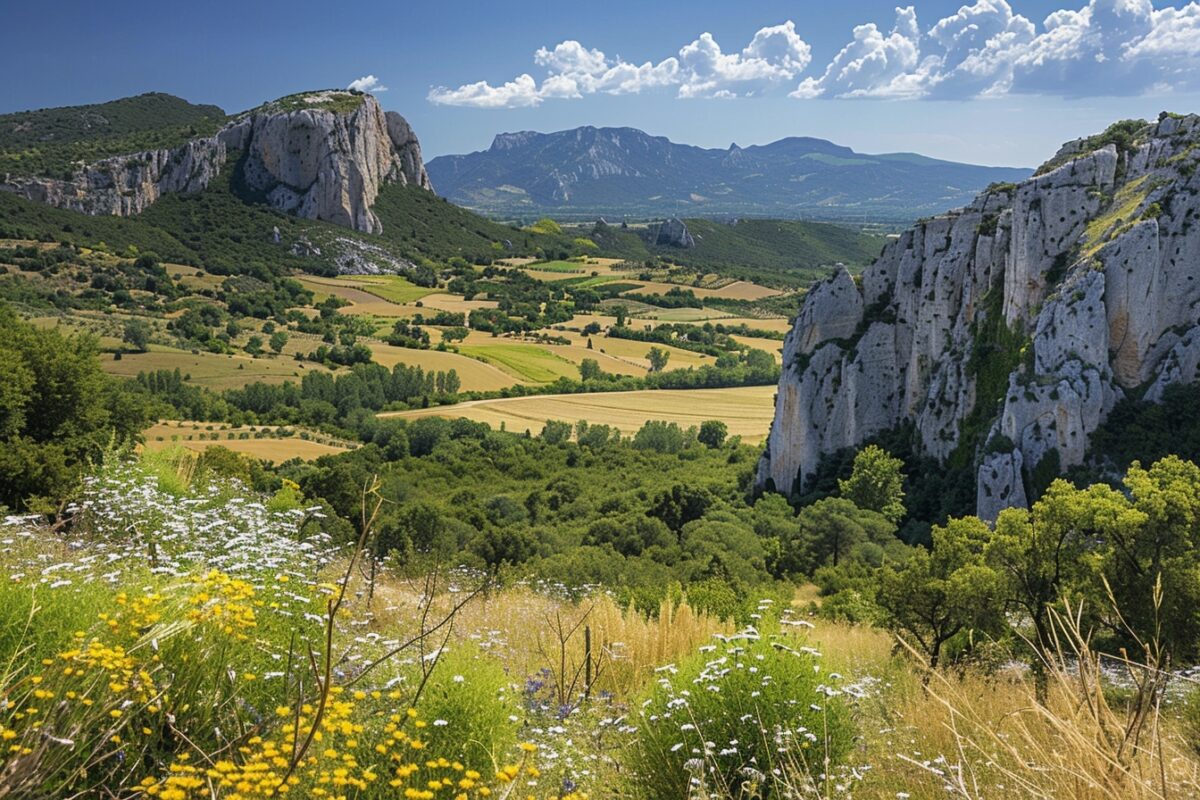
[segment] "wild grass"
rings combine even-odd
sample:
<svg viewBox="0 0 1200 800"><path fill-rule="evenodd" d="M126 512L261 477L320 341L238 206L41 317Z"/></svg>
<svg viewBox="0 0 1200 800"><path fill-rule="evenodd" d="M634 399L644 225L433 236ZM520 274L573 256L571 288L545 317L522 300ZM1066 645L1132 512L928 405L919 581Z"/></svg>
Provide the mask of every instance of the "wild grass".
<svg viewBox="0 0 1200 800"><path fill-rule="evenodd" d="M323 534L320 511L296 503L294 493L265 499L196 471L196 458L178 449L144 456L138 465L111 465L87 484L68 525L54 529L29 518L8 518L0 533L0 796L218 798L279 796L412 797L502 797L753 798L1048 798L1160 800L1200 796L1200 752L1185 706L1171 703L1165 657L1151 641L1134 654L1101 657L1072 612L1055 617L1057 644L1047 662L1045 703L1028 671L999 659L933 672L880 629L807 619L813 588L801 587L786 610L762 603L751 628L739 630L693 609L683 595L668 599L651 616L621 605L604 591L494 583L464 571L398 569L364 560L365 549L336 545Z"/></svg>

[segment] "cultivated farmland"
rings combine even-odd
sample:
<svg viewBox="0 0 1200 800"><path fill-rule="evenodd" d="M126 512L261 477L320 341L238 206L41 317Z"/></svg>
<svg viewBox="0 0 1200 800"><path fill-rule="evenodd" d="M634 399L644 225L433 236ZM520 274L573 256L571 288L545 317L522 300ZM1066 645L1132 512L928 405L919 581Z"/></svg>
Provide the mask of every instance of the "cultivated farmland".
<svg viewBox="0 0 1200 800"><path fill-rule="evenodd" d="M748 442L761 442L768 433L773 413L774 386L754 386L728 389L706 389L673 391L661 390L541 396L474 401L451 406L381 414L382 417L418 418L424 416L463 417L519 433L528 430L536 434L548 419L574 423L582 419L591 424L605 424L616 427L627 435L632 435L649 419L675 422L686 428L709 419L720 419L728 425L730 435L741 436Z"/></svg>

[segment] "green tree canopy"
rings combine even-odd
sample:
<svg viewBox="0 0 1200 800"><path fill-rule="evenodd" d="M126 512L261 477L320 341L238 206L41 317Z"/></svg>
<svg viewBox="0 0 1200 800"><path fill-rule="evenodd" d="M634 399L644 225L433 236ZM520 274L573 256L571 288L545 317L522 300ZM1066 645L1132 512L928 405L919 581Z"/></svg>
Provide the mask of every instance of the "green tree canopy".
<svg viewBox="0 0 1200 800"><path fill-rule="evenodd" d="M96 341L91 336L65 335L54 329L43 330L22 321L9 309L0 307L0 503L16 509L48 510L67 497L87 464L100 458L109 446L133 443L151 416L144 395L127 389L101 372Z"/></svg>
<svg viewBox="0 0 1200 800"><path fill-rule="evenodd" d="M983 549L991 534L987 524L973 516L949 521L945 526L934 526L932 552L919 547L913 549L908 559L898 567L886 563L880 572L877 601L885 613L886 625L905 638L926 657L931 668L936 668L941 660L946 643L960 634L971 630L988 631L998 629L1003 621L999 599L1001 577L983 561Z"/></svg>
<svg viewBox="0 0 1200 800"><path fill-rule="evenodd" d="M861 508L878 512L894 522L898 522L905 514L902 472L903 462L876 445L869 445L856 454L851 475L847 480L839 480L839 490L842 496Z"/></svg>

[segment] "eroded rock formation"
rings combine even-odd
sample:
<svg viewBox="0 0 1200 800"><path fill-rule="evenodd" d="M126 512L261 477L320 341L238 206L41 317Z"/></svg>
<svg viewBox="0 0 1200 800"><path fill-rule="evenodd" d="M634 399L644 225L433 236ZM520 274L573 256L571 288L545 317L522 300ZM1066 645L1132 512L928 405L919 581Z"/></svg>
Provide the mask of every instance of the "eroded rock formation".
<svg viewBox="0 0 1200 800"><path fill-rule="evenodd" d="M967 207L923 222L892 240L857 285L843 270L812 289L787 340L773 426L758 474L759 486L785 492L801 490L823 456L905 423L912 423L920 451L944 460L961 447L977 471L977 512L991 519L1004 507L1025 504L1027 476L1048 457L1062 470L1085 459L1089 438L1121 397L1147 387L1145 397L1156 400L1168 384L1197 381L1200 358L1200 180L1200 117L1167 116L1141 130L1122 149L1106 136L1070 143L1035 177L1017 186L992 186Z"/></svg>
<svg viewBox="0 0 1200 800"><path fill-rule="evenodd" d="M432 190L421 156L419 143L409 124L397 113L383 111L371 95L354 95L340 90L292 96L289 104L271 103L237 117L212 137L193 140L174 148L119 156L81 167L68 179L7 176L0 186L33 200L94 215L107 214L125 216L141 212L165 193L203 190L225 166L230 152L243 153L240 165L246 185L262 193L276 208L303 218L320 220L366 232L380 232L381 223L371 209L383 185L396 182Z"/></svg>

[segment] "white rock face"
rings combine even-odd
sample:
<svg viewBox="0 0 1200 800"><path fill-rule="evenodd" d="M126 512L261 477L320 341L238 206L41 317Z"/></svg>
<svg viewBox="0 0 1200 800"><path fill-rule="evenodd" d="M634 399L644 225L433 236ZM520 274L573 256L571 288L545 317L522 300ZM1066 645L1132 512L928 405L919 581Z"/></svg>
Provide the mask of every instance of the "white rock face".
<svg viewBox="0 0 1200 800"><path fill-rule="evenodd" d="M810 354L818 344L831 340L850 338L861 322L863 314L863 298L848 271L842 267L829 279L815 285L811 290L811 301L804 305L796 329L804 332L804 337L794 342L799 353Z"/></svg>
<svg viewBox="0 0 1200 800"><path fill-rule="evenodd" d="M992 454L984 457L979 471L977 485L977 512L981 518L994 520L1003 509L1011 507L1023 507L1027 506L1022 467L1023 463L1020 449L1009 452Z"/></svg>
<svg viewBox="0 0 1200 800"><path fill-rule="evenodd" d="M37 177L5 176L0 189L14 192L31 200L91 215L108 215L127 216L140 213L164 194L175 192L192 192L202 190L218 174L226 159L225 145L219 136L193 140L174 148L141 152L109 158L78 169L68 180Z"/></svg>
<svg viewBox="0 0 1200 800"><path fill-rule="evenodd" d="M350 113L338 113L317 107L280 112L268 105L263 111L252 112L219 133L230 149L245 150L244 177L250 187L264 193L272 206L302 218L322 220L360 231L378 233L383 227L371 209L383 184L397 182L431 189L411 127L398 114L385 114L372 96L363 96L361 105Z"/></svg>
<svg viewBox="0 0 1200 800"><path fill-rule="evenodd" d="M1018 320L1027 320L1031 309L1045 295L1046 275L1059 259L1065 258L1082 233L1087 222L1100 208L1105 193L1113 190L1118 159L1115 146L1109 145L1103 149L1075 159L1055 170L1019 185L1013 204L1013 236L1009 266L1005 274L1005 318L1010 325Z"/></svg>
<svg viewBox="0 0 1200 800"><path fill-rule="evenodd" d="M379 233L382 225L371 209L382 186L393 182L432 190L416 137L404 118L393 112L384 113L373 96L364 95L354 111L339 113L319 107L322 100L344 99L345 91L309 94L315 107L284 111L271 104L237 118L212 137L194 140L178 147L111 158L83 168L68 180L6 176L0 187L33 200L90 214L132 215L141 212L165 193L203 190L226 164L229 151L244 151L243 176L248 186L262 192L274 207L303 218L322 220L361 231Z"/></svg>
<svg viewBox="0 0 1200 800"><path fill-rule="evenodd" d="M1046 457L1055 457L1061 470L1083 461L1090 437L1126 392L1148 384L1146 399L1158 400L1167 386L1200 378L1200 117L1166 118L1148 128L1130 153L1110 145L1088 153L1083 141L1068 144L1059 155L1074 159L1018 186L984 192L968 207L918 224L895 239L863 274L861 291L841 274L812 289L786 342L774 423L758 473L758 485L786 492L800 490L823 456L906 422L914 425L918 449L941 460L966 445L978 468L977 511L990 520L1003 508L1027 503L1025 479ZM994 343L979 332L996 324L987 315L1000 314L1012 340L1029 339L1001 397L977 398L976 371ZM962 440L963 424L980 402L996 416L972 423L990 433Z"/></svg>

